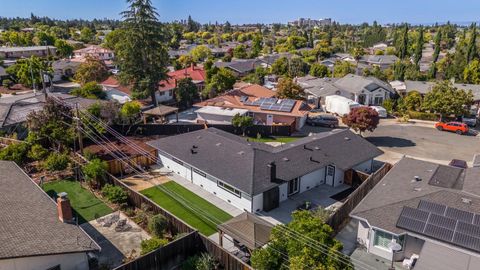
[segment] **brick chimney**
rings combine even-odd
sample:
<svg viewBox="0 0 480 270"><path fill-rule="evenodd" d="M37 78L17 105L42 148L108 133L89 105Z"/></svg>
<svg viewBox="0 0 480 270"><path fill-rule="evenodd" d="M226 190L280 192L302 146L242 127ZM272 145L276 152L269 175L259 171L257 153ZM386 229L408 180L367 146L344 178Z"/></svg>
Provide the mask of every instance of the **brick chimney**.
<svg viewBox="0 0 480 270"><path fill-rule="evenodd" d="M73 221L73 215L72 210L69 199L67 198L67 194L66 192L62 192L58 194L57 203L57 208L59 220L65 223L72 223Z"/></svg>

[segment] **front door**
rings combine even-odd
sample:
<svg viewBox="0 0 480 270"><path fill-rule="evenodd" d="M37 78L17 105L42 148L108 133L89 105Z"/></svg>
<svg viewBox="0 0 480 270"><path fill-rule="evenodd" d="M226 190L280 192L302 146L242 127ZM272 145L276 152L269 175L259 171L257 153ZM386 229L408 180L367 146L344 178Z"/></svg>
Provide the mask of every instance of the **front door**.
<svg viewBox="0 0 480 270"><path fill-rule="evenodd" d="M295 194L299 192L300 184L300 178L296 178L290 181L289 180L288 187L288 196L294 195Z"/></svg>
<svg viewBox="0 0 480 270"><path fill-rule="evenodd" d="M327 185L334 186L335 172L335 166L333 165L328 165L326 169L325 178L325 182Z"/></svg>

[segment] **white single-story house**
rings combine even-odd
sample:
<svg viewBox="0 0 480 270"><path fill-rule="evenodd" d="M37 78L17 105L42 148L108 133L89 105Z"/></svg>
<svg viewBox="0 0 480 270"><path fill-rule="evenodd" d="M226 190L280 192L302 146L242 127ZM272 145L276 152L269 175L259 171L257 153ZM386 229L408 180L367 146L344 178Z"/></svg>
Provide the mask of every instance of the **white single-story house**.
<svg viewBox="0 0 480 270"><path fill-rule="evenodd" d="M152 141L147 144L157 149L161 165L178 175L214 194L225 201L240 209L250 212L269 211L279 206L280 202L287 200L290 196L304 192L318 186L325 185L336 187L344 183L344 173L350 169L354 169L366 172L371 172L373 159L383 153L378 148L359 136L347 130L337 130L303 138L276 148L266 144L251 142L241 137L214 128L210 128Z"/></svg>
<svg viewBox="0 0 480 270"><path fill-rule="evenodd" d="M0 270L35 270L40 269L89 270L89 253L99 251L100 247L83 229L75 224L71 207L66 193L60 195L56 202L47 194L12 161L0 161L0 204L3 208L0 212Z"/></svg>
<svg viewBox="0 0 480 270"><path fill-rule="evenodd" d="M198 119L207 122L211 124L231 124L233 117L238 114L238 115L242 116L248 113L248 110L244 109L229 108L212 106L206 106L194 111L197 113Z"/></svg>
<svg viewBox="0 0 480 270"><path fill-rule="evenodd" d="M358 223L357 242L369 253L390 261L393 255L395 261L405 262L407 267L415 259L414 270L475 270L480 269L480 188L478 181L480 174L480 167L476 167L465 169L408 158L402 158L369 193L350 214L354 221ZM393 242L400 244L400 250L393 254L389 246Z"/></svg>

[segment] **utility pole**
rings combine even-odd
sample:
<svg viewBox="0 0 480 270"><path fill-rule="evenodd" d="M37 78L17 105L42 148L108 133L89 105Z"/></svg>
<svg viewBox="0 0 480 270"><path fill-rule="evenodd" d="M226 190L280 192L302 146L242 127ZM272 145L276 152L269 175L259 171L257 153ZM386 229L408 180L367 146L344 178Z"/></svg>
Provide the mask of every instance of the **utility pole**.
<svg viewBox="0 0 480 270"><path fill-rule="evenodd" d="M46 81L45 83L47 76L46 78L47 74L43 71L41 71L42 86L45 98L45 102L47 100L48 94L47 95Z"/></svg>
<svg viewBox="0 0 480 270"><path fill-rule="evenodd" d="M76 108L76 116L75 118L76 122L77 132L79 144L80 154L83 154L84 149L83 144L83 137L80 128L81 123L79 107L77 102L75 106Z"/></svg>

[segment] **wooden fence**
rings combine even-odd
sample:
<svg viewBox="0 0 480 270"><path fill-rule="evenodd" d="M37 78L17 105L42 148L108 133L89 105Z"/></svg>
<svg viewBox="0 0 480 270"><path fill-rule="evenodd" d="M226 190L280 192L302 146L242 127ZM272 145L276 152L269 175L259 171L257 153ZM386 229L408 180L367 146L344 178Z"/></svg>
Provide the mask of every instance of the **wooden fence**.
<svg viewBox="0 0 480 270"><path fill-rule="evenodd" d="M186 253L182 256L186 257L194 255L187 252L191 251L206 252L216 259L225 269L232 270L249 270L253 268L246 264L213 241L182 221L170 212L164 209L148 198L134 190L111 174L107 174L109 182L124 189L128 194L129 203L139 208L147 206L156 214L160 214L164 215L168 222L169 229L174 233L187 233L190 237L171 246L167 245L135 260L116 269L121 270L160 269L165 269L162 265L169 265L183 257L172 257L172 253L176 252L181 253L184 247Z"/></svg>
<svg viewBox="0 0 480 270"><path fill-rule="evenodd" d="M378 183L390 170L392 167L392 165L386 162L380 169L368 177L355 191L350 194L344 204L327 220L327 224L329 224L334 230L336 232L340 231L342 227L349 219L349 214L360 202Z"/></svg>

